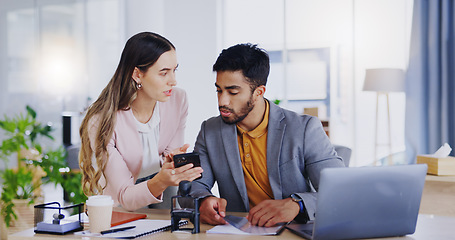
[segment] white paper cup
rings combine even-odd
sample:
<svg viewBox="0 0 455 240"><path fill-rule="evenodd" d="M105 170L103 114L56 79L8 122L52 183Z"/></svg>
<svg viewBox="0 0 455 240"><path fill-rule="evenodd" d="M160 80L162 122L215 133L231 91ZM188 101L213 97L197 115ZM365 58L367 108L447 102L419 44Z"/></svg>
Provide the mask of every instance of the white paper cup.
<svg viewBox="0 0 455 240"><path fill-rule="evenodd" d="M111 196L105 195L99 195L95 196L90 196L86 202L87 210L87 214L89 218L90 233L98 233L104 230L110 229L111 225L111 221L113 205L113 201Z"/></svg>

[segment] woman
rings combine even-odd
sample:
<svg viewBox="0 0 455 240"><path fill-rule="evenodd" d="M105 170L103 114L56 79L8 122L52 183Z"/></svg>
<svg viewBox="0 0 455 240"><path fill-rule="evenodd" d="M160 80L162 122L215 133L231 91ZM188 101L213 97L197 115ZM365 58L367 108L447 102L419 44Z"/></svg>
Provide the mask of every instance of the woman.
<svg viewBox="0 0 455 240"><path fill-rule="evenodd" d="M82 182L84 191L87 195L100 194L111 195L116 204L121 204L126 210L135 210L150 204L162 202L163 191L170 186L177 186L182 179L191 181L201 176L202 171L201 167L193 168L192 163L175 169L171 159L173 154L185 152L188 147L183 141L188 106L186 98L186 94L183 90L176 88L175 72L178 67L175 48L171 42L158 34L147 32L143 32L135 35L128 40L122 53L120 61L115 74L96 100L89 108L80 128L81 142L81 148L79 162L83 175ZM146 178L157 172L156 176ZM141 179L147 179L142 182L136 180Z"/></svg>

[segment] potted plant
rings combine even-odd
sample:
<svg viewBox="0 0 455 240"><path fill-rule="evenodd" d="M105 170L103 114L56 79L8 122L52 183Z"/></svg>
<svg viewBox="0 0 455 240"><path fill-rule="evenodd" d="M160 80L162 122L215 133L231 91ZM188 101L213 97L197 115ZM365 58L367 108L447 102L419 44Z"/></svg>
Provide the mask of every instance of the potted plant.
<svg viewBox="0 0 455 240"><path fill-rule="evenodd" d="M42 179L42 183L54 183L55 185L60 184L63 188L67 197L67 201L75 204L83 202L88 199L83 193L81 184L82 180L82 174L78 171L70 171L70 170L66 161L67 156L67 152L64 147L59 147L58 149L46 152L41 159L31 161L35 166L39 167L44 171L45 175Z"/></svg>
<svg viewBox="0 0 455 240"><path fill-rule="evenodd" d="M50 125L43 125L36 120L36 112L30 107L26 106L26 115L20 114L12 118L5 116L5 120L0 120L0 128L4 130L6 138L1 142L0 149L0 158L4 161L5 169L0 174L3 181L2 191L0 199L1 207L0 214L8 228L13 221L18 219L15 209L15 199L22 199L30 204L34 203L37 198L41 196L40 188L41 184L52 182L56 184L60 184L69 191L70 201L79 203L85 200L85 196L82 191L79 173L70 173L66 163L66 151L62 146L55 150L44 151L39 141L43 137L51 140L55 140L50 134L53 130ZM13 155L17 154L18 165L14 168L8 168L8 163Z"/></svg>

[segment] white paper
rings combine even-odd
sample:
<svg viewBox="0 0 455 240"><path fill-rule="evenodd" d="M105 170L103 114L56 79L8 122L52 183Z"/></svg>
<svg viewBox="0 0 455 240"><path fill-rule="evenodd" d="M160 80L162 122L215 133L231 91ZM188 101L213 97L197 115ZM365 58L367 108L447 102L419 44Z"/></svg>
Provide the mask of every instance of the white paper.
<svg viewBox="0 0 455 240"><path fill-rule="evenodd" d="M249 235L277 235L284 226L267 227L249 226L242 229L237 228L233 225L229 223L224 224L226 225L220 225L216 226L211 229L208 230L207 233L215 233L228 234Z"/></svg>
<svg viewBox="0 0 455 240"><path fill-rule="evenodd" d="M252 235L252 234L245 232L242 231L238 229L231 225L232 224L227 223L226 225L218 225L206 231L206 233L211 233L226 234L230 234L247 235Z"/></svg>
<svg viewBox="0 0 455 240"><path fill-rule="evenodd" d="M444 143L435 153L431 155L432 157L439 158L443 158L448 157L452 149L448 143Z"/></svg>

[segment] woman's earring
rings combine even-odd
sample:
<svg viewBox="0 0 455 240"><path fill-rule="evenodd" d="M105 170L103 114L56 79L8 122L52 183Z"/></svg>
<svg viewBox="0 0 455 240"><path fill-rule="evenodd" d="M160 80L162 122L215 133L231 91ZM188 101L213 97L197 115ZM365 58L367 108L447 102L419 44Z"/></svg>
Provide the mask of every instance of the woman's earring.
<svg viewBox="0 0 455 240"><path fill-rule="evenodd" d="M139 91L142 87L142 84L140 83L139 84L138 82L137 87Z"/></svg>

